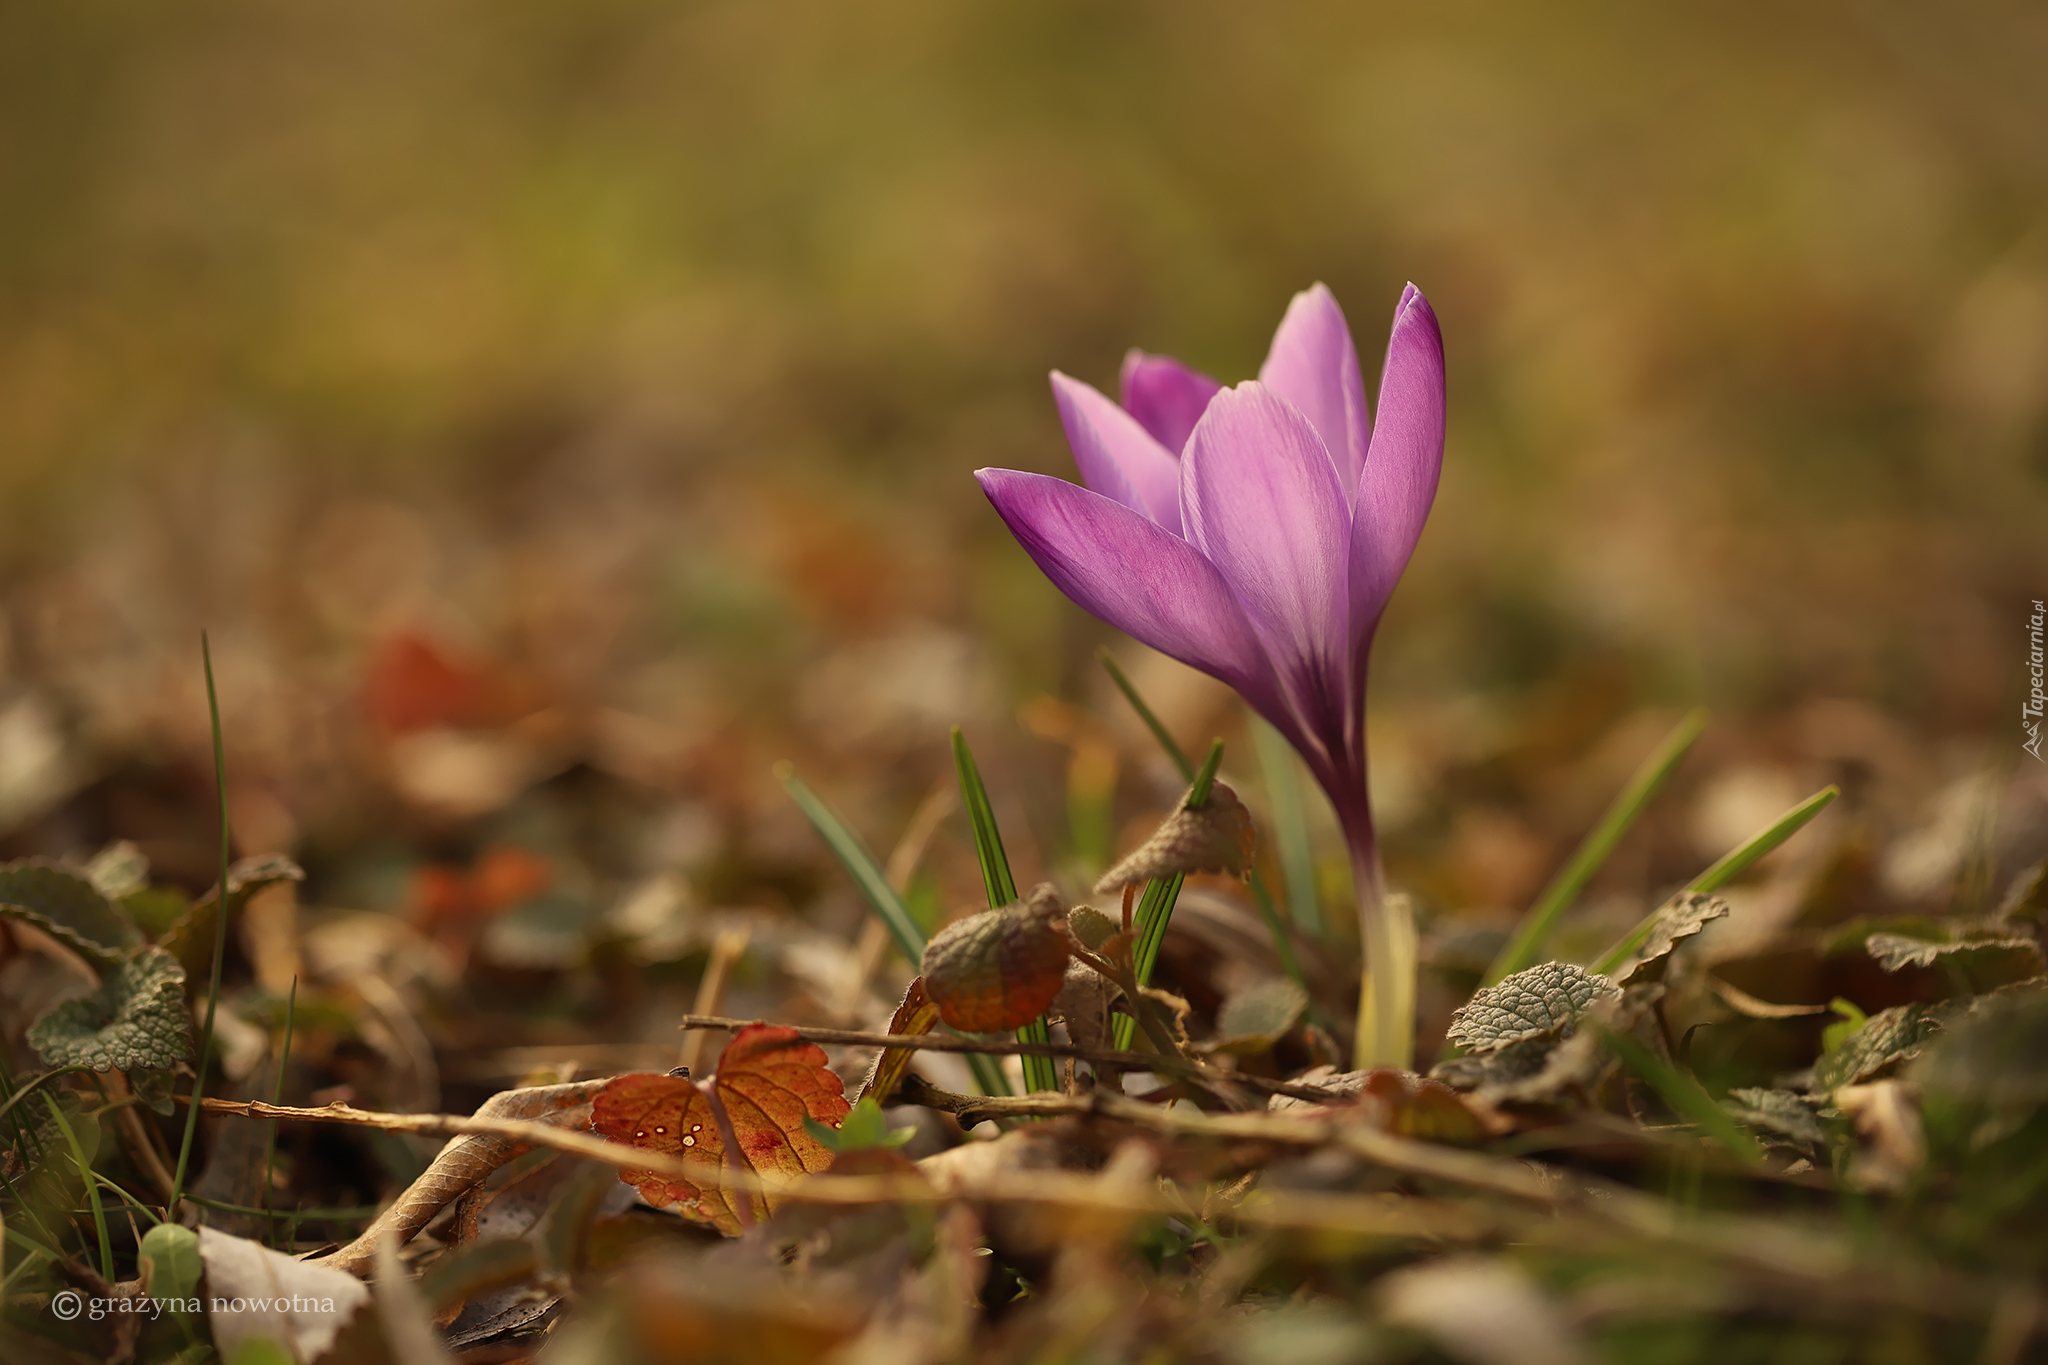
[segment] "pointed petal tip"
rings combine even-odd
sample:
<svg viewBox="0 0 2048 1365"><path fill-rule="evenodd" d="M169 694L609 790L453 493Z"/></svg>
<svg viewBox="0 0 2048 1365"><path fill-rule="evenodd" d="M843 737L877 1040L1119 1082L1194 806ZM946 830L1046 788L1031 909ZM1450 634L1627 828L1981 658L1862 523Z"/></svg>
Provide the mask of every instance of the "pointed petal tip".
<svg viewBox="0 0 2048 1365"><path fill-rule="evenodd" d="M1126 354L1120 373L1121 406L1170 454L1178 459L1189 435L1219 385L1217 380L1170 357L1133 348Z"/></svg>

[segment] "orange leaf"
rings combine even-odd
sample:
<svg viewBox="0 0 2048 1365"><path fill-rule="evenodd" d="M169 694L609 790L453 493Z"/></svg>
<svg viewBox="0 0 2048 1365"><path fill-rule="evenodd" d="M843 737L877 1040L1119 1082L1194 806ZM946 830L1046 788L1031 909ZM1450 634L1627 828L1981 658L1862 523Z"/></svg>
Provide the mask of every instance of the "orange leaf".
<svg viewBox="0 0 2048 1365"><path fill-rule="evenodd" d="M721 1174L693 1181L644 1170L622 1170L620 1179L639 1188L646 1201L658 1207L676 1203L684 1216L710 1223L732 1236L743 1227L736 1205L746 1194L731 1188L724 1174L734 1160L762 1176L794 1177L828 1168L834 1155L804 1131L805 1116L836 1128L849 1110L839 1078L826 1067L823 1049L801 1040L793 1029L759 1024L742 1029L725 1048L715 1075L700 1083L683 1076L635 1072L612 1079L593 1101L592 1128L611 1140L704 1162ZM756 1195L750 1209L764 1205L772 1213L778 1198ZM737 1158L728 1153L727 1134L738 1147Z"/></svg>

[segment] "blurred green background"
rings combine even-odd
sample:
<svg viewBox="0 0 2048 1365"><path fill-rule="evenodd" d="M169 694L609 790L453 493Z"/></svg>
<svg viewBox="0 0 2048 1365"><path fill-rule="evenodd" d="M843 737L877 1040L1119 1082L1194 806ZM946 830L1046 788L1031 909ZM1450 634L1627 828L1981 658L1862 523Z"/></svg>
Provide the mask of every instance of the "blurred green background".
<svg viewBox="0 0 2048 1365"><path fill-rule="evenodd" d="M1691 796L1681 863L1856 758L1909 824L1941 785L2014 747L2025 603L2048 586L2048 12L2022 3L1657 6L799 3L10 3L0 6L0 820L16 853L143 836L166 872L205 882L205 717L196 634L214 632L243 845L319 855L410 831L439 848L551 773L607 773L655 811L619 876L667 863L701 868L713 895L749 896L816 852L766 771L794 756L884 849L944 764L945 725L967 722L1053 863L1090 723L1110 727L1129 765L1120 821L1171 796L1089 658L1108 635L1036 576L968 477L985 464L1072 474L1044 377L1055 366L1108 388L1127 345L1176 354L1231 381L1252 375L1291 292L1322 279L1346 307L1371 375L1403 281L1430 294L1448 339L1452 415L1442 494L1377 647L1374 708L1391 857L1444 905L1524 900L1678 706L1705 701L1724 722L1701 754L1735 785ZM1213 693L1134 652L1134 665L1189 741L1224 710Z"/></svg>

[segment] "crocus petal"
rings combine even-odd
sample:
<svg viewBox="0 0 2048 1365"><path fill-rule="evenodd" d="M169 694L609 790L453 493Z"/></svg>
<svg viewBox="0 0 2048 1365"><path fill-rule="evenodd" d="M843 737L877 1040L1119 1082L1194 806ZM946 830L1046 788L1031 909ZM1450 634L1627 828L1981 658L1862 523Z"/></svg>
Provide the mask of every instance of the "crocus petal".
<svg viewBox="0 0 2048 1365"><path fill-rule="evenodd" d="M1182 462L1182 503L1188 539L1222 574L1257 632L1284 693L1306 731L1335 758L1343 751L1351 706L1348 585L1350 507L1320 436L1305 416L1264 385L1252 381L1217 394L1194 431Z"/></svg>
<svg viewBox="0 0 2048 1365"><path fill-rule="evenodd" d="M1236 599L1215 568L1186 541L1110 499L1056 478L1011 470L985 469L975 472L983 490L1027 553L1062 592L1090 613L1148 645L1228 683L1259 709L1276 709L1276 691L1257 639Z"/></svg>
<svg viewBox="0 0 2048 1365"><path fill-rule="evenodd" d="M1309 419L1335 463L1348 503L1355 493L1371 437L1372 420L1366 404L1358 357L1342 311L1330 291L1320 283L1294 297L1277 331L1258 379Z"/></svg>
<svg viewBox="0 0 2048 1365"><path fill-rule="evenodd" d="M1379 391L1378 418L1358 488L1351 533L1350 576L1353 645L1363 647L1415 547L1434 498L1441 470L1446 422L1444 363L1441 335L1435 315L1424 296L1411 283L1404 292L1396 313Z"/></svg>
<svg viewBox="0 0 2048 1365"><path fill-rule="evenodd" d="M1178 458L1211 397L1222 387L1218 381L1171 358L1133 349L1125 356L1120 377L1121 404L1159 444Z"/></svg>
<svg viewBox="0 0 2048 1365"><path fill-rule="evenodd" d="M1178 461L1120 407L1091 386L1056 371L1051 374L1052 387L1070 445L1087 488L1141 513L1176 535L1180 532Z"/></svg>

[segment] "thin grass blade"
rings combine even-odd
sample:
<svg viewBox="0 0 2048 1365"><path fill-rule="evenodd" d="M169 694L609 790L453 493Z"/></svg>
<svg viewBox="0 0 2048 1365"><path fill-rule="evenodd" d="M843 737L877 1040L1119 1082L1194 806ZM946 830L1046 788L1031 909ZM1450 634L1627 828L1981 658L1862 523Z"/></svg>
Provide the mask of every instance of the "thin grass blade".
<svg viewBox="0 0 2048 1365"><path fill-rule="evenodd" d="M192 1150L210 1058L223 973L226 932L230 839L225 792L224 748L218 699L207 634L202 631L202 657L208 697L216 781L219 834L219 866L218 881L221 909L215 916L215 941L205 1016L188 1113L170 1193L169 1216L175 1220Z"/></svg>
<svg viewBox="0 0 2048 1365"><path fill-rule="evenodd" d="M1763 1153L1758 1143L1727 1114L1696 1081L1642 1044L1637 1038L1618 1030L1604 1030L1603 1039L1629 1069L1652 1088L1676 1112L1735 1155L1749 1162L1762 1161Z"/></svg>
<svg viewBox="0 0 2048 1365"><path fill-rule="evenodd" d="M1269 794L1276 849L1284 878L1289 919L1300 931L1320 938L1324 930L1298 761L1291 747L1273 726L1253 714L1247 719Z"/></svg>
<svg viewBox="0 0 2048 1365"><path fill-rule="evenodd" d="M115 1280L111 1243L102 1200L94 1172L79 1140L55 1098L47 1094L42 1097L68 1146L85 1188L95 1228L101 1276L110 1284Z"/></svg>
<svg viewBox="0 0 2048 1365"><path fill-rule="evenodd" d="M1198 775L1186 755L1106 648L1098 649L1099 661L1186 781L1194 784ZM1307 985L1288 932L1256 866L1250 873L1249 888L1266 924L1283 971L1306 991ZM1320 933L1320 913L1312 908L1309 922L1296 917L1296 924ZM1312 869L1305 879L1313 906ZM1120 1026L1119 1035L1128 1044L1131 1033ZM1295 872L1289 871L1289 887L1296 885ZM1255 717L1250 721L1256 729L1264 724ZM1172 894L1177 898L1179 887L1176 883ZM1202 791L1206 800L1206 783Z"/></svg>
<svg viewBox="0 0 2048 1365"><path fill-rule="evenodd" d="M1839 788L1830 785L1790 810L1765 829L1715 863L1687 886L1686 891L1705 894L1718 890L1783 843L1802 828L1839 795ZM1653 911L1593 964L1591 970L1605 974L1616 970L1647 936L1655 922L1657 912Z"/></svg>
<svg viewBox="0 0 2048 1365"><path fill-rule="evenodd" d="M962 798L970 822L990 908L997 909L1016 901L1018 894L987 790L962 729L953 727L951 739ZM1049 1091L1058 1089L1058 1069L1052 1058L1024 1056L1021 1060L1027 1091ZM1015 1031L1018 1042L1045 1043L1050 1041L1049 1025L1043 1015Z"/></svg>
<svg viewBox="0 0 2048 1365"><path fill-rule="evenodd" d="M1177 898L1186 878L1178 874L1166 880L1148 882L1141 894L1133 916L1136 940L1133 946L1133 964L1137 981L1141 986L1149 984ZM1214 741L1202 767L1192 778L1187 804L1190 809L1198 809L1206 803L1220 767L1224 746L1220 738ZM1118 1048L1128 1050L1135 1038L1136 1020L1127 1014L1116 1018L1114 1028Z"/></svg>
<svg viewBox="0 0 2048 1365"><path fill-rule="evenodd" d="M1176 767L1184 781L1193 782L1196 770L1186 755L1115 660L1108 647L1098 648L1097 657L1117 687L1153 735L1161 748Z"/></svg>
<svg viewBox="0 0 2048 1365"><path fill-rule="evenodd" d="M273 1090L272 1106L282 1106L286 1071L289 1060L295 1021L295 1007L298 978L294 975L289 994L284 1030ZM275 1152L278 1121L273 1117L269 1122L266 1134L264 1167L265 1175L263 1203L268 1207L274 1187ZM274 1229L273 1225L266 1223L266 1240Z"/></svg>
<svg viewBox="0 0 2048 1365"><path fill-rule="evenodd" d="M793 765L783 761L775 766L774 773L860 891L867 904L915 969L920 967L927 937L865 844L794 771ZM970 1057L968 1063L982 1092L990 1096L1008 1095L1010 1090L998 1064L986 1057Z"/></svg>
<svg viewBox="0 0 2048 1365"><path fill-rule="evenodd" d="M1482 987L1494 986L1506 977L1536 964L1548 939L1563 915L1576 901L1650 803L1671 778L1705 728L1710 714L1702 707L1688 713L1637 770L1564 867L1542 893L1482 978Z"/></svg>
<svg viewBox="0 0 2048 1365"><path fill-rule="evenodd" d="M915 969L921 964L926 937L887 879L881 867L860 837L837 816L795 772L792 764L777 763L773 772L857 887L871 909Z"/></svg>

